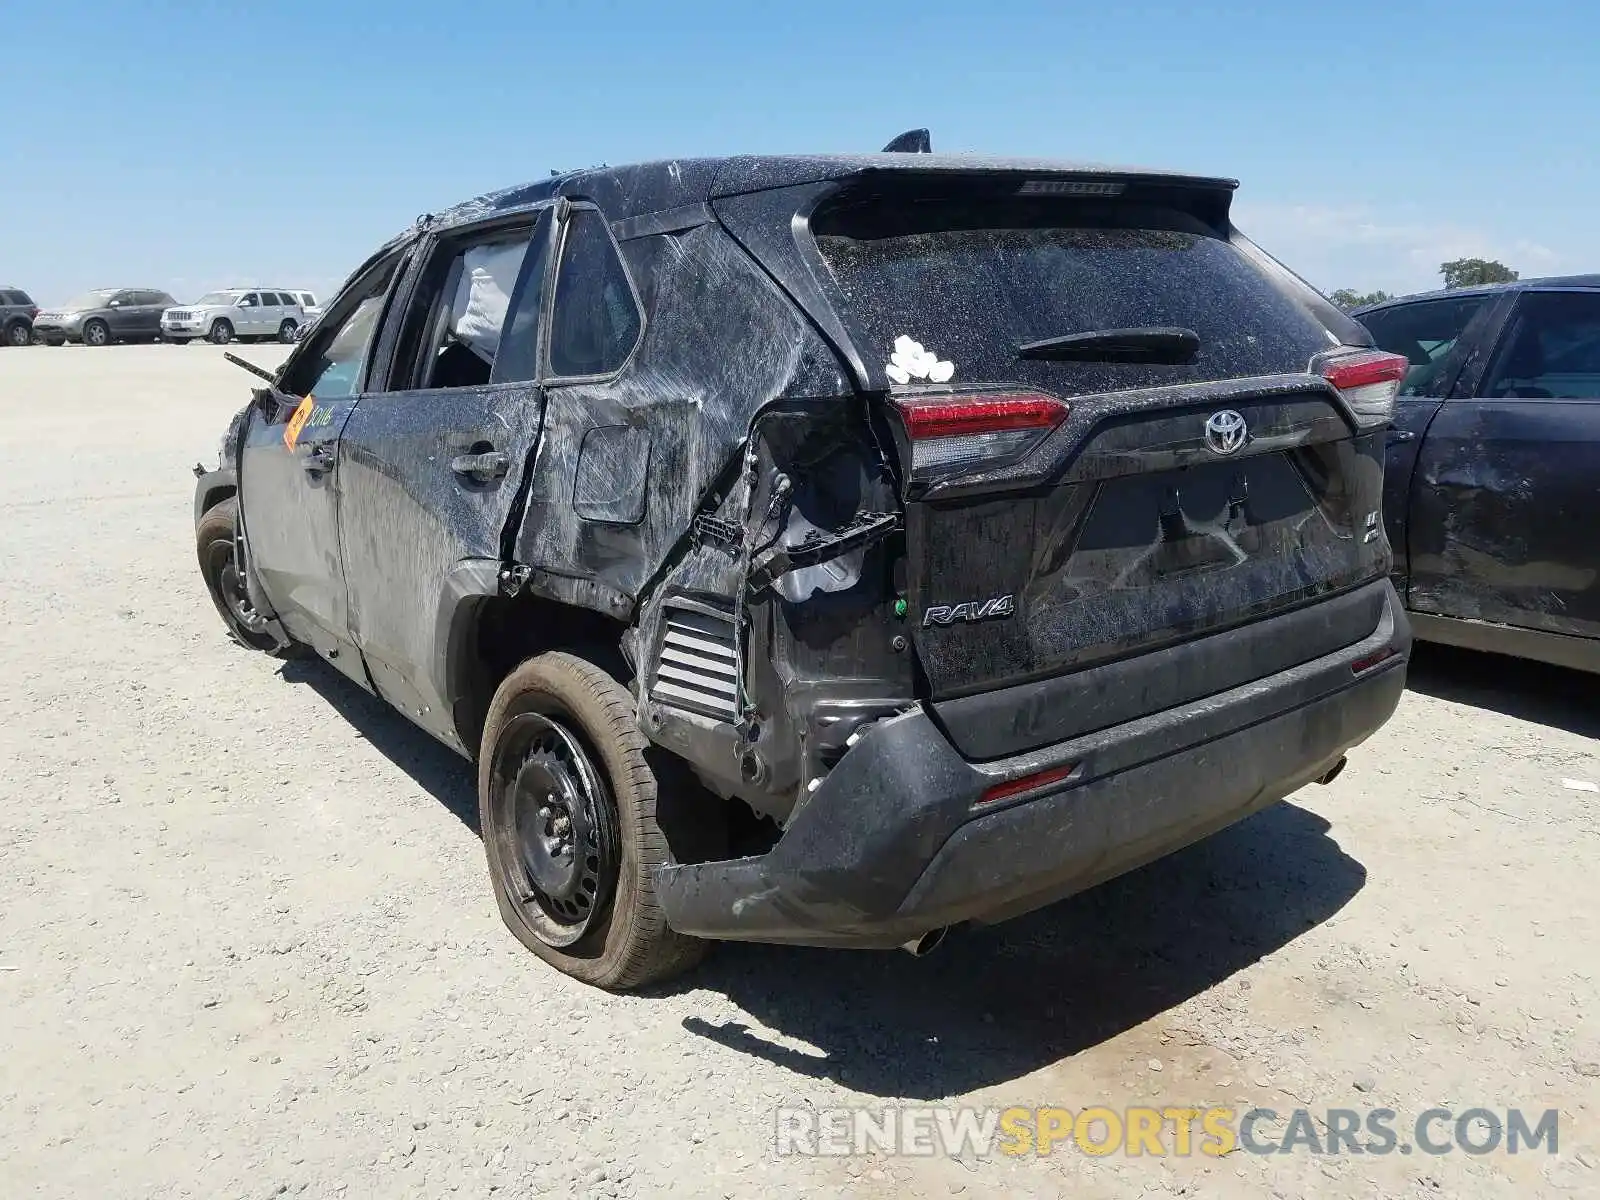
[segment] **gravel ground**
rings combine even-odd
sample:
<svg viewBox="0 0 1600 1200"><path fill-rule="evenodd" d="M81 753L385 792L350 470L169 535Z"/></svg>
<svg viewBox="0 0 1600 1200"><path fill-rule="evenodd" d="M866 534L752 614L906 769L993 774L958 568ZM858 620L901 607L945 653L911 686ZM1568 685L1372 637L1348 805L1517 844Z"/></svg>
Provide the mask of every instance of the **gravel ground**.
<svg viewBox="0 0 1600 1200"><path fill-rule="evenodd" d="M202 590L192 552L190 464L207 460L249 383L210 346L0 350L0 663L0 1194L6 1197L791 1196L1504 1196L1600 1194L1600 881L1595 794L1568 784L1600 782L1596 680L1486 658L1423 652L1401 711L1332 787L1311 789L1202 845L1072 901L998 929L957 933L931 958L726 946L687 980L651 995L608 997L547 970L500 928L486 880L468 765L321 666L286 666L230 646ZM1329 1107L1561 1109L1560 1155L1124 1157L813 1159L773 1155L775 1106L907 1103Z"/></svg>

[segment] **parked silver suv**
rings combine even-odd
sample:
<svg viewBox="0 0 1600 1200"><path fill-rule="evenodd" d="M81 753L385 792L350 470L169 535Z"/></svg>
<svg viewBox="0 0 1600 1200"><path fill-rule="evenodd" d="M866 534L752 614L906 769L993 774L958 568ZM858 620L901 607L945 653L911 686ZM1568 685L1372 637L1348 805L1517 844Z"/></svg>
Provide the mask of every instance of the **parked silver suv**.
<svg viewBox="0 0 1600 1200"><path fill-rule="evenodd" d="M226 344L234 340L271 339L286 343L295 341L298 328L308 320L298 294L283 289L227 289L206 294L192 305L168 308L161 316L161 333L164 340L181 344L203 337L215 344Z"/></svg>

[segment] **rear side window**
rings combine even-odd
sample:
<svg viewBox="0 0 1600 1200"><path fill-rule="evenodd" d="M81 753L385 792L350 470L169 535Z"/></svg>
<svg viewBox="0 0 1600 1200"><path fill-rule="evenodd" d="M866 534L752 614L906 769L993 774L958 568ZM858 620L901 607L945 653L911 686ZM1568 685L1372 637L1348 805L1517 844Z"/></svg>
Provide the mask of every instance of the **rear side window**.
<svg viewBox="0 0 1600 1200"><path fill-rule="evenodd" d="M1600 293L1530 293L1521 298L1509 330L1481 391L1484 396L1495 397L1600 399Z"/></svg>
<svg viewBox="0 0 1600 1200"><path fill-rule="evenodd" d="M549 361L553 377L580 377L608 374L622 367L638 339L642 321L631 285L602 215L593 209L574 209L569 218L553 303Z"/></svg>
<svg viewBox="0 0 1600 1200"><path fill-rule="evenodd" d="M813 217L812 233L870 359L883 364L900 336L908 336L954 367L954 383L1023 380L1067 395L1307 369L1311 355L1331 344L1322 325L1211 225L1177 206L1151 201L1006 196L936 197L881 195L837 204ZM1192 329L1201 339L1198 354L1189 362L1021 361L1017 349L1027 343L1098 331L1160 327Z"/></svg>
<svg viewBox="0 0 1600 1200"><path fill-rule="evenodd" d="M1411 396L1433 395L1442 383L1440 374L1450 353L1470 322L1489 303L1489 297L1480 295L1419 302L1384 309L1357 318L1367 327L1379 348L1408 358L1410 365L1399 394Z"/></svg>

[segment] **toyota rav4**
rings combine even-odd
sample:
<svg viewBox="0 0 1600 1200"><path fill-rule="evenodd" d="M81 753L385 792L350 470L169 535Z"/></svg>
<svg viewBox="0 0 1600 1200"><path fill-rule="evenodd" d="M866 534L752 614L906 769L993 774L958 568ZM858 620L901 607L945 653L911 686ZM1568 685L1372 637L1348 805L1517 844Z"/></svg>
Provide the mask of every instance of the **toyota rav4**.
<svg viewBox="0 0 1600 1200"><path fill-rule="evenodd" d="M482 839L501 916L531 951L584 981L624 989L682 970L715 938L922 951L954 923L991 923L1042 906L1173 851L1335 773L1398 704L1410 645L1380 514L1384 436L1405 364L1231 225L1232 181L1148 171L890 152L882 155L684 160L566 174L425 217L363 264L227 433L217 470L196 469L199 566L235 639L272 655L313 653L476 764Z"/></svg>

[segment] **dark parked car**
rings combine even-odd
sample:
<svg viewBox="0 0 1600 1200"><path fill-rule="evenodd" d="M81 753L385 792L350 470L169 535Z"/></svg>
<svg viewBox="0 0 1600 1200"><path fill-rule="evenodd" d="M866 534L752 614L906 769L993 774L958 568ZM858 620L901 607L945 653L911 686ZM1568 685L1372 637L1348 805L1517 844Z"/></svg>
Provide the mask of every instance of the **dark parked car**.
<svg viewBox="0 0 1600 1200"><path fill-rule="evenodd" d="M1358 312L1380 346L1410 359L1389 444L1385 513L1397 560L1395 578L1421 638L1600 671L1600 541L1593 533L1600 502L1600 274L1460 290L1397 300Z"/></svg>
<svg viewBox="0 0 1600 1200"><path fill-rule="evenodd" d="M0 287L0 344L16 347L27 346L32 342L33 321L38 310L27 293L17 288Z"/></svg>
<svg viewBox="0 0 1600 1200"><path fill-rule="evenodd" d="M1365 331L1232 228L1232 180L903 153L692 160L575 173L486 197L419 223L363 265L225 437L218 470L197 469L197 554L216 606L238 641L278 656L311 651L477 764L481 827L495 897L512 932L545 960L593 984L625 988L683 969L711 938L926 950L949 925L1024 913L1163 855L1341 770L1345 754L1387 720L1401 695L1410 642L1379 514L1384 436L1404 361L1372 349Z"/></svg>
<svg viewBox="0 0 1600 1200"><path fill-rule="evenodd" d="M33 327L37 339L56 347L72 340L88 346L103 346L120 341L155 341L160 339L161 313L176 303L168 293L153 289L98 289L80 295L58 309L37 312Z"/></svg>

